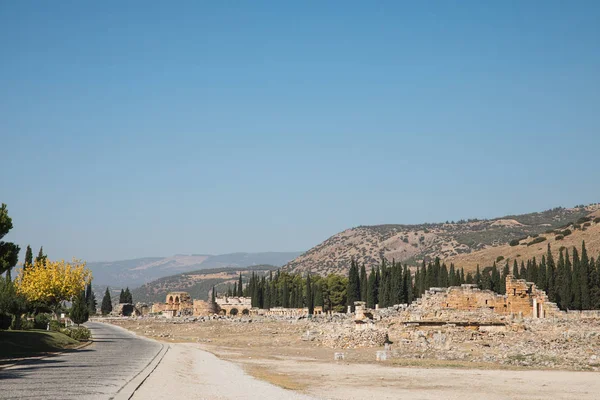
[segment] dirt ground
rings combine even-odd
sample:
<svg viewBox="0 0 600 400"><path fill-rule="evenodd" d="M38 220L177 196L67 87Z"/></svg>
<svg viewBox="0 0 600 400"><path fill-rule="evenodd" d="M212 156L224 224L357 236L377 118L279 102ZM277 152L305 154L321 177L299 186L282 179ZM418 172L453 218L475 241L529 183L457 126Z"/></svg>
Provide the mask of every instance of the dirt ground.
<svg viewBox="0 0 600 400"><path fill-rule="evenodd" d="M208 351L223 360L235 363L243 368L249 375L287 389L318 398L339 399L390 399L394 398L417 399L598 399L600 395L600 374L596 372L581 372L554 370L535 370L490 363L476 363L458 360L412 359L395 358L387 361L375 361L375 352L381 348L363 348L338 350L322 347L319 341L302 340L303 335L310 326L304 321L285 321L239 322L218 320L203 322L175 323L171 321L148 319L110 321L145 336L171 343L192 343L195 349ZM342 361L334 361L335 351L342 351L346 358Z"/></svg>

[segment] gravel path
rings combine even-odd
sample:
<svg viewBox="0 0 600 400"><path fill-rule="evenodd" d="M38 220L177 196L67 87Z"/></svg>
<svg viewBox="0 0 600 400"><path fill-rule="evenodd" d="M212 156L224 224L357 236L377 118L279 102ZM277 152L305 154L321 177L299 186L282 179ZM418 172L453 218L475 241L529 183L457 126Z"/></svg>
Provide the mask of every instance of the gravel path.
<svg viewBox="0 0 600 400"><path fill-rule="evenodd" d="M214 400L229 399L294 400L303 400L312 398L270 384L256 379L248 375L237 365L220 359L212 354L202 350L192 344L171 344L170 348L156 369L136 392L133 397L134 400L156 399L209 399Z"/></svg>
<svg viewBox="0 0 600 400"><path fill-rule="evenodd" d="M150 362L163 346L157 342L141 338L121 328L106 324L90 322L86 324L92 331L93 343L85 348L42 359L27 361L6 369L0 370L0 399L111 399L129 381L133 378Z"/></svg>

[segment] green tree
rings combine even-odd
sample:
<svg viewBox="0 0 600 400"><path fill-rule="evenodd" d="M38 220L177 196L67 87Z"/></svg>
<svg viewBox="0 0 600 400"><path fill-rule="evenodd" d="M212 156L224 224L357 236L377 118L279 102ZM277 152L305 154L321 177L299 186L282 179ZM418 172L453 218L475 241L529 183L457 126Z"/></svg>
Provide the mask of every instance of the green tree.
<svg viewBox="0 0 600 400"><path fill-rule="evenodd" d="M361 293L360 300L366 302L367 300L368 283L368 279L365 266L364 263L361 265L360 274L360 285Z"/></svg>
<svg viewBox="0 0 600 400"><path fill-rule="evenodd" d="M20 249L16 244L9 242L5 242L1 240L13 227L12 220L9 216L6 204L4 202L0 208L0 274L13 268L18 263L18 256Z"/></svg>
<svg viewBox="0 0 600 400"><path fill-rule="evenodd" d="M30 246L31 245L28 245L26 251L25 259L23 267L24 269L32 265L33 265L33 259L32 250Z"/></svg>
<svg viewBox="0 0 600 400"><path fill-rule="evenodd" d="M583 310L587 310L591 309L591 297L590 293L593 286L591 280L592 276L592 272L585 245L585 241L582 242L582 247L580 263L580 274L581 296L581 307Z"/></svg>
<svg viewBox="0 0 600 400"><path fill-rule="evenodd" d="M79 325L88 321L89 317L89 311L88 306L86 302L85 293L83 290L80 295L76 296L73 302L70 313L70 318L75 324Z"/></svg>
<svg viewBox="0 0 600 400"><path fill-rule="evenodd" d="M376 272L372 267L368 280L367 303L367 307L374 309L378 301L378 289L377 285Z"/></svg>
<svg viewBox="0 0 600 400"><path fill-rule="evenodd" d="M314 314L314 301L311 282L310 272L308 272L306 280L306 293L308 312L309 316Z"/></svg>
<svg viewBox="0 0 600 400"><path fill-rule="evenodd" d="M571 296L572 301L571 303L571 307L576 310L582 310L582 285L580 280L581 276L580 269L580 261L577 249L573 246L573 262L572 264L573 268L571 272ZM566 260L566 264L570 261Z"/></svg>
<svg viewBox="0 0 600 400"><path fill-rule="evenodd" d="M237 296L239 297L243 297L243 288L242 277L242 273L240 272L238 283L238 291Z"/></svg>
<svg viewBox="0 0 600 400"><path fill-rule="evenodd" d="M113 311L112 310L112 302L109 290L108 286L107 288L104 295L101 306L101 313L104 315L108 314Z"/></svg>
<svg viewBox="0 0 600 400"><path fill-rule="evenodd" d="M95 295L92 289L92 286L91 281L87 286L85 291L86 295L86 302L88 309L89 315L95 315L96 313L97 302L96 301Z"/></svg>
<svg viewBox="0 0 600 400"><path fill-rule="evenodd" d="M119 304L127 303L125 293L123 289L122 288L119 297Z"/></svg>
<svg viewBox="0 0 600 400"><path fill-rule="evenodd" d="M360 283L359 272L357 264L354 259L352 259L348 277L347 298L348 306L350 306L352 311L354 311L354 302L360 300Z"/></svg>
<svg viewBox="0 0 600 400"><path fill-rule="evenodd" d="M124 293L125 303L128 303L133 304L133 299L130 291L128 287L126 287L126 289Z"/></svg>
<svg viewBox="0 0 600 400"><path fill-rule="evenodd" d="M37 256L35 260L36 263L41 263L39 262L45 263L47 259L47 255L43 252L43 246L41 246Z"/></svg>

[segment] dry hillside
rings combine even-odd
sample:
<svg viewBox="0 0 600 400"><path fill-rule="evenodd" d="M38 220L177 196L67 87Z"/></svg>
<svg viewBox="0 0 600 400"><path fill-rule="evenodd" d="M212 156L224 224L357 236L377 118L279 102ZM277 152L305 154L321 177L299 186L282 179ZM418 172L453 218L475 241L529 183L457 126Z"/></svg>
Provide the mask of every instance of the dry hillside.
<svg viewBox="0 0 600 400"><path fill-rule="evenodd" d="M524 258L541 255L548 242L553 243L556 253L561 246L581 245L581 240L585 239L591 256L600 253L600 225L597 218L600 217L600 203L567 209L561 207L541 212L509 216L487 220L472 220L434 224L362 226L346 230L335 235L288 263L283 269L300 272L309 270L323 275L331 273L346 273L352 258L369 267L378 264L381 258L392 259L413 265L438 257L469 269L479 264L483 266L490 265L499 257L508 258ZM558 233L568 229L572 232L556 244ZM510 247L509 242L517 240L519 244ZM527 245L536 239L541 243Z"/></svg>

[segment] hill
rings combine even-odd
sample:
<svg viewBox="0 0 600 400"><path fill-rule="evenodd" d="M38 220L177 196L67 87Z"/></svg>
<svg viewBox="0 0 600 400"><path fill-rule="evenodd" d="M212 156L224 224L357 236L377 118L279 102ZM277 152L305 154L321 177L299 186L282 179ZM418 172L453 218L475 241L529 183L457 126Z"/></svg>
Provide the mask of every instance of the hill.
<svg viewBox="0 0 600 400"><path fill-rule="evenodd" d="M270 265L281 266L298 256L301 252L264 252L262 253L234 253L219 255L176 255L169 257L153 257L107 262L90 262L86 264L92 271L95 285L103 285L133 288L160 278L176 274L205 269L230 267L239 268L266 264Z"/></svg>
<svg viewBox="0 0 600 400"><path fill-rule="evenodd" d="M217 291L225 291L229 283L232 287L238 280L240 272L243 276L244 283L248 281L252 272L262 275L279 268L277 266L267 265L259 265L239 269L237 268L218 268L201 270L184 273L161 278L143 285L140 287L132 290L132 296L135 302L164 302L167 293L174 291L185 291L189 293L193 299L207 299L209 290L214 286L217 286Z"/></svg>
<svg viewBox="0 0 600 400"><path fill-rule="evenodd" d="M569 228L571 234L564 237L559 245L553 246L556 253L560 246L581 245L581 240L585 239L590 254L594 255L600 253L600 229L598 217L600 217L600 204L570 208L560 207L545 211L519 215L512 215L486 220L473 219L465 221L411 225L391 225L361 226L343 231L331 237L285 265L284 269L297 272L311 271L323 275L331 273L347 273L352 257L368 267L377 265L383 256L389 260L394 259L414 266L437 257L448 262L451 261L467 270L475 268L478 263L482 266L490 265L501 256L505 259L541 255L540 251L544 251L548 242L554 244L560 234L555 232ZM541 243L526 246L535 239ZM510 246L511 241L517 241L517 246Z"/></svg>

